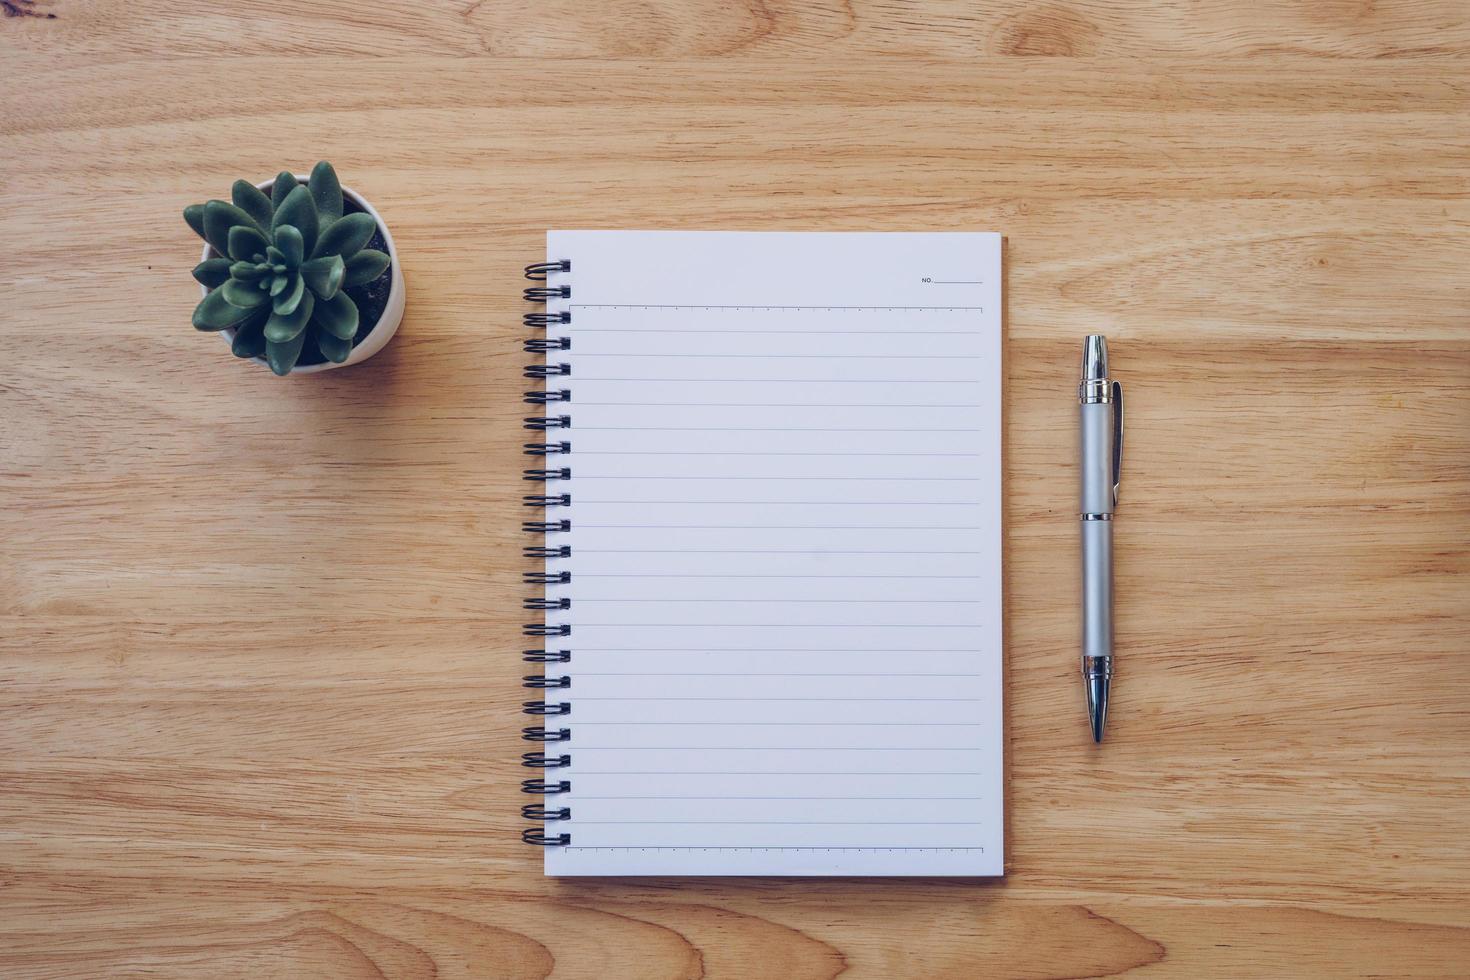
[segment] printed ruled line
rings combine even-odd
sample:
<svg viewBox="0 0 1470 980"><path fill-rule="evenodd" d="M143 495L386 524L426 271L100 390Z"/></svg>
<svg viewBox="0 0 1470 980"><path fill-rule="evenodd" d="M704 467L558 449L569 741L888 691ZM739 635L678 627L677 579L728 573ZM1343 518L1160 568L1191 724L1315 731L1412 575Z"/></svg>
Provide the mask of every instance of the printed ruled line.
<svg viewBox="0 0 1470 980"><path fill-rule="evenodd" d="M650 727L654 729L678 729L682 727L718 727L722 729L785 729L790 726L799 729L982 729L989 725L978 721L577 721L579 729L618 727ZM863 701L881 704L891 701L908 701L925 702L927 698L650 698L650 701L731 701L747 702L792 701L802 704L825 704L830 701ZM638 698L578 698L578 701L637 701ZM762 749L761 745L722 746L724 748ZM936 698L932 701L961 701L961 698ZM677 748L705 748L697 745L682 745ZM970 699L966 704L979 704L978 699ZM667 749L667 744L649 747ZM855 745L850 748L867 748L867 745Z"/></svg>
<svg viewBox="0 0 1470 980"><path fill-rule="evenodd" d="M984 355L956 355L844 354L732 353L683 353L662 351L647 353L593 353L579 352L574 355L579 361L595 358L709 358L723 359L736 358L785 359L819 359L825 361L837 359L870 359L893 360L905 359L926 360L980 360L989 359Z"/></svg>
<svg viewBox="0 0 1470 980"><path fill-rule="evenodd" d="M725 329L701 328L697 334L780 334L788 336L827 335L872 336L980 336L979 332L972 330L947 331L925 330L871 330L819 330ZM687 335L687 330L664 328L590 328L578 327L574 334L607 333L641 333ZM564 329L560 333L574 333ZM563 326L554 323L552 327Z"/></svg>
<svg viewBox="0 0 1470 980"><path fill-rule="evenodd" d="M628 505L666 504L736 505L800 505L833 506L849 505L854 506L901 506L916 507L953 506L976 507L980 505L974 501L940 501L908 500L885 501L797 500L758 500L750 499L726 500L700 499L634 500L578 499L583 504Z"/></svg>
<svg viewBox="0 0 1470 980"><path fill-rule="evenodd" d="M971 483L982 482L982 478L970 477L859 476L855 477L837 476L715 476L665 475L649 473L636 475L575 475L573 479L584 481L603 480L679 480L686 481L705 480L732 481L809 482L964 482Z"/></svg>
<svg viewBox="0 0 1470 980"><path fill-rule="evenodd" d="M712 554L820 554L843 555L978 555L981 551L917 551L899 550L891 551L835 550L816 550L808 549L788 550L766 549L750 550L728 549L594 549L579 547L575 550L578 554L601 553L671 553L682 554L689 553Z"/></svg>
<svg viewBox="0 0 1470 980"><path fill-rule="evenodd" d="M578 450L575 455L646 456L721 456L838 457L962 458L978 458L985 454L964 452L952 453L904 452L825 452L803 451L742 451L736 452L689 450L667 451L619 450ZM930 431L926 429L918 429L914 431Z"/></svg>
<svg viewBox="0 0 1470 980"><path fill-rule="evenodd" d="M909 404L874 403L775 403L765 401L732 403L700 402L589 401L578 400L573 404L582 405L639 407L677 407L688 408L711 407L766 408L909 408L976 409L986 407L978 403L959 403L949 404L931 403Z"/></svg>
<svg viewBox="0 0 1470 980"><path fill-rule="evenodd" d="M851 623L832 624L794 623L710 623L686 624L665 622L647 623L577 623L580 628L602 628L611 629L634 628L669 628L687 630L696 625L703 628L779 628L783 629L802 628L847 629L851 628L866 629L884 628L907 629L968 629L985 628L986 623L956 623L952 624L910 623L878 624L866 623L855 626Z"/></svg>
<svg viewBox="0 0 1470 980"><path fill-rule="evenodd" d="M912 435L919 433L978 433L985 430L976 427L955 428L908 427L904 428L844 428L822 427L739 427L609 426L578 426L578 431L661 431L684 432L843 432L866 433L899 433Z"/></svg>
<svg viewBox="0 0 1470 980"><path fill-rule="evenodd" d="M576 800L769 800L854 801L896 801L913 802L915 798L911 796L900 797L884 796L695 796L678 795L613 796L575 794ZM986 798L978 796L933 796L925 794L923 801L978 801Z"/></svg>
<svg viewBox="0 0 1470 980"><path fill-rule="evenodd" d="M758 529L809 530L845 530L849 529L870 530L988 530L984 526L926 525L820 525L814 524L792 525L753 525L749 524L733 525L689 524L595 524L578 522L576 526L582 528L615 529L727 529L750 530Z"/></svg>
<svg viewBox="0 0 1470 980"><path fill-rule="evenodd" d="M679 659L698 656L720 656L728 654L777 653L823 654L838 653L844 657L872 655L890 657L900 654L922 655L925 660L931 657L960 655L971 656L992 651L921 648L899 651L835 649L818 648L793 650L767 647L738 649L660 648L586 648L577 646L576 653L590 655L633 654L680 654ZM912 670L891 674L851 674L845 671L840 672L840 676L927 676L950 677L984 676L979 674L955 673L951 671L942 670L929 674L915 674ZM831 670L808 674L797 671L798 676L835 676ZM632 675L637 672L617 670L608 672L610 676ZM668 670L649 671L648 676L666 676ZM733 672L730 676L746 676L748 671ZM617 657L618 662L627 658Z"/></svg>
<svg viewBox="0 0 1470 980"><path fill-rule="evenodd" d="M947 746L941 749L930 747L896 747L874 746L850 747L823 747L815 750L809 745L768 746L714 746L682 745L673 748L667 745L627 746L608 745L579 747L574 750L580 753L595 751L653 751L668 752L672 750L733 751L808 750L826 752L866 752L881 751L904 752L923 752L956 751L971 752L983 750L986 746ZM773 770L761 774L791 774ZM582 774L574 768L572 775Z"/></svg>
<svg viewBox="0 0 1470 980"><path fill-rule="evenodd" d="M932 599L851 599L847 598L827 599L751 598L658 598L578 598L574 601L579 605L598 603L776 603L799 604L833 603L872 604L984 604L987 600Z"/></svg>
<svg viewBox="0 0 1470 980"><path fill-rule="evenodd" d="M856 654L879 654L886 655L908 653L920 653L928 655L947 654L972 654L989 652L981 649L961 649L949 648L937 650L930 648L868 649L832 648L724 648L700 647L692 649L687 646L664 648L642 646L633 648L577 648L583 653L640 652L676 652L689 654L738 653L766 652L775 653L833 653Z"/></svg>
<svg viewBox="0 0 1470 980"><path fill-rule="evenodd" d="M925 673L912 672L894 673L859 673L843 671L839 672L766 672L741 671L737 672L681 672L680 677L816 677L829 679L839 677L897 678L901 677L978 678L986 675L976 673L953 673L949 672ZM575 677L631 677L648 676L666 678L668 671L608 671L594 672L575 670Z"/></svg>
<svg viewBox="0 0 1470 980"><path fill-rule="evenodd" d="M896 723L874 722L655 722L629 721L577 721L577 727L742 727L821 727L825 728L848 727L858 728L883 727L923 728L938 727L956 727L983 728L989 726L982 723ZM748 746L718 746L718 748L763 750L766 746L752 745ZM717 701L725 700L756 701L766 699L699 699ZM916 700L912 699L880 699L865 700L881 703L891 700ZM704 746L681 745L676 748L709 748ZM800 701L803 699L768 699L772 701ZM569 748L576 748L575 743L569 743ZM660 748L670 749L666 744Z"/></svg>
<svg viewBox="0 0 1470 980"><path fill-rule="evenodd" d="M891 771L881 771L869 770L844 772L827 770L814 771L766 770L651 770L631 771L609 770L586 770L576 766L575 776L604 775L750 775L763 776L786 775L802 776L825 775L852 776L906 776L913 775L936 776L981 776L988 774L980 771L925 771L917 772L913 770Z"/></svg>
<svg viewBox="0 0 1470 980"><path fill-rule="evenodd" d="M719 696L584 696L578 695L577 701L640 702L648 701L689 702L793 702L816 703L867 702L920 702L979 703L984 699L971 697L894 697L890 696L870 697ZM970 724L966 723L933 723L844 722L840 724L906 725L951 724ZM806 724L803 722L737 722L729 724ZM669 722L673 724L727 724L724 722ZM611 722L585 722L604 724ZM653 725L657 722L641 722Z"/></svg>
<svg viewBox="0 0 1470 980"><path fill-rule="evenodd" d="M885 384L959 384L974 385L984 379L978 378L952 379L935 379L931 378L903 379L888 377L857 379L809 378L734 378L726 377L702 379L693 378L645 377L601 377L577 376L577 381L619 381L649 383L696 383L700 384L719 383L840 383Z"/></svg>
<svg viewBox="0 0 1470 980"><path fill-rule="evenodd" d="M746 574L700 573L685 574L673 573L597 573L579 572L575 574L575 579L594 578L664 578L683 579L690 578L713 579L823 579L846 580L880 579L885 580L950 580L977 580L987 577L978 575L872 575L850 574Z"/></svg>
<svg viewBox="0 0 1470 980"><path fill-rule="evenodd" d="M911 846L903 845L727 845L701 844L666 845L640 844L619 845L566 845L564 851L590 851L661 850L676 851L699 850L732 851L930 851L938 852L977 851L984 853L985 848L980 846L944 845Z"/></svg>
<svg viewBox="0 0 1470 980"><path fill-rule="evenodd" d="M634 718L627 720L577 720L578 727L634 726L641 727L800 727L908 728L957 727L977 728L988 727L989 722L885 722L863 721L653 721ZM911 703L982 704L985 700L977 698L902 698L886 697L864 698L736 697L643 698L633 697L577 697L578 701L641 702L650 701L662 702L775 703L825 704L832 703ZM732 674L727 676L794 676L788 675ZM831 679L845 675L811 675ZM737 748L761 748L761 746L733 746ZM941 678L948 675L924 675Z"/></svg>
<svg viewBox="0 0 1470 980"><path fill-rule="evenodd" d="M902 825L925 826L982 826L984 822L972 821L916 821L912 820L896 821L765 821L731 820L579 820L573 822L580 826L611 825L678 825L682 824L723 825L853 826L898 826Z"/></svg>
<svg viewBox="0 0 1470 980"><path fill-rule="evenodd" d="M569 309L649 309L672 310L773 310L814 311L856 311L879 312L906 311L958 312L983 311L984 307L978 306L947 307L937 306L853 306L831 305L708 305L686 304L596 304L575 303L567 305Z"/></svg>

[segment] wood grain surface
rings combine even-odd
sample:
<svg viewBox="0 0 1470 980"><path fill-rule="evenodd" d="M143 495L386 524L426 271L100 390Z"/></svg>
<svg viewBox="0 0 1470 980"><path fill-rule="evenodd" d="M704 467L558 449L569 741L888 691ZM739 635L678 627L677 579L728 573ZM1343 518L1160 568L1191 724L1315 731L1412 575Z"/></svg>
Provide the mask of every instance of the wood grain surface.
<svg viewBox="0 0 1470 980"><path fill-rule="evenodd" d="M0 683L0 977L816 978L1452 976L1470 973L1470 7L1456 0L916 2L901 0L445 0L394 2L4 0L0 35ZM537 257L546 227L995 230L1008 235L1008 877L1002 881L548 880L518 834L519 726L520 265ZM409 285L401 334L365 366L279 381L189 327L197 244L178 215L183 205L325 157L391 221ZM1089 744L1079 703L1072 388L1080 336L1106 331L1131 401L1118 549L1120 671L1107 744Z"/></svg>

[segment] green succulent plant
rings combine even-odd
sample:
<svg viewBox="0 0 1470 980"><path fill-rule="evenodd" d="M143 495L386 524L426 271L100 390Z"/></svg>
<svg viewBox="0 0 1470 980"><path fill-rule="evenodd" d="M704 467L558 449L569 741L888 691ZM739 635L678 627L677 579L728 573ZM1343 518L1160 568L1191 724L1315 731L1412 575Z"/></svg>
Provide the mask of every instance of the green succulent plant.
<svg viewBox="0 0 1470 980"><path fill-rule="evenodd" d="M195 279L210 290L193 312L193 325L201 331L236 330L232 348L236 357L263 357L277 376L289 373L309 343L328 361L340 363L349 356L359 320L358 308L343 289L373 281L388 267L391 258L383 252L364 247L376 230L374 218L363 212L344 214L342 189L332 166L323 160L316 165L304 186L288 171L276 177L270 197L243 179L232 186L232 202L213 200L183 209L186 223L210 245L217 256L201 262L192 272Z"/></svg>

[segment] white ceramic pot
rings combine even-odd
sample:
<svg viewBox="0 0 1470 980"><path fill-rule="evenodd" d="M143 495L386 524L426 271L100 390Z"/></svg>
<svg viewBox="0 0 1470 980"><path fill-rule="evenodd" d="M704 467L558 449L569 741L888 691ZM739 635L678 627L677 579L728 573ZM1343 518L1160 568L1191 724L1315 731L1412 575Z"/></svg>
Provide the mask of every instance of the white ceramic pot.
<svg viewBox="0 0 1470 980"><path fill-rule="evenodd" d="M352 365L366 360L381 350L399 329L405 307L405 285L399 257L389 228L369 201L345 185L342 189L344 198L349 198L374 219L384 238L391 265L390 292L384 309L376 324L363 340L353 347L347 359L340 363L329 362L295 367L285 376L304 375ZM256 184L257 188L269 195L274 185L274 178ZM236 333L233 327L219 332L227 344L232 344ZM212 248L206 243L203 249L201 262L212 257ZM269 372L269 367L263 357L251 358ZM201 295L208 295L209 289L201 285ZM308 180L297 174L297 180L304 185Z"/></svg>

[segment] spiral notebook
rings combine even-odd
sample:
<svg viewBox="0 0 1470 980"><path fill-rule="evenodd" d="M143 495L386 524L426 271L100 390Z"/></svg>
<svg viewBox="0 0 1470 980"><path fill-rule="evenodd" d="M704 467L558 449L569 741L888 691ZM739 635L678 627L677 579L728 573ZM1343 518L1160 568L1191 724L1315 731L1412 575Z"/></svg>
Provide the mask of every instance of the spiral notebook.
<svg viewBox="0 0 1470 980"><path fill-rule="evenodd" d="M539 644L523 656L541 668L526 677L526 793L524 841L543 847L547 875L1000 875L1003 871L1001 451L1001 236L975 233L766 233L559 231L547 234L547 261L528 267L527 352L546 354L525 371L545 384L527 392L531 494L528 609L545 611L523 630Z"/></svg>

